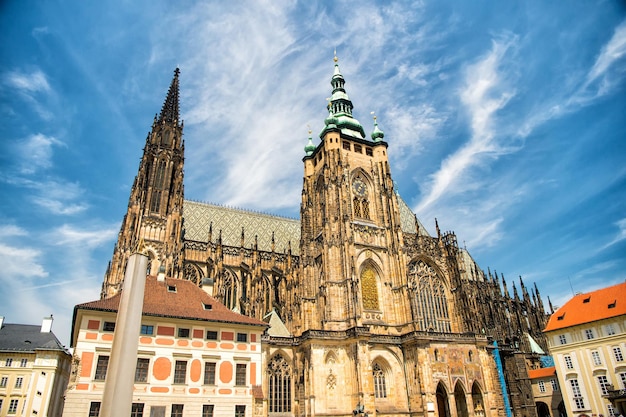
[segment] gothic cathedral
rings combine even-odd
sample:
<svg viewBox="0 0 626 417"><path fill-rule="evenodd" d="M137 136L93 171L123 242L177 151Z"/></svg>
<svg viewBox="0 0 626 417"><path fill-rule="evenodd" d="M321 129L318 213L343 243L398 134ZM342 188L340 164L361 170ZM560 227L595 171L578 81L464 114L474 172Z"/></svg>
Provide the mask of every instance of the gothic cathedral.
<svg viewBox="0 0 626 417"><path fill-rule="evenodd" d="M520 294L514 283L512 297L503 276L481 270L466 250L458 247L455 233L445 232L431 237L395 190L388 158L389 146L375 119L370 139L352 113L353 106L345 89L345 81L335 57L329 112L317 146L310 136L303 159L304 171L300 220L184 200L183 169L184 158L183 125L179 118L179 72L177 68L161 112L155 117L131 191L127 210L101 290L103 299L120 291L126 262L140 240L150 255L149 273L193 281L234 311L262 319L272 326L264 337L263 407L256 412L268 416L347 416L360 413L372 416L480 417L537 417L527 370L539 367L547 349L542 331L548 319L537 287L528 290L520 279Z"/></svg>

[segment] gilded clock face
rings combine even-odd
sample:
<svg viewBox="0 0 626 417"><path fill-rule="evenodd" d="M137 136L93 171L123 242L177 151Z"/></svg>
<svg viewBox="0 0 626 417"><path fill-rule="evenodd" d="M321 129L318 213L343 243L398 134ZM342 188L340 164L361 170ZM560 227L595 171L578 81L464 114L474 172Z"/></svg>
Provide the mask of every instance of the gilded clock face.
<svg viewBox="0 0 626 417"><path fill-rule="evenodd" d="M352 184L353 190L355 194L361 197L365 196L367 192L367 188L363 181L359 179L355 179Z"/></svg>

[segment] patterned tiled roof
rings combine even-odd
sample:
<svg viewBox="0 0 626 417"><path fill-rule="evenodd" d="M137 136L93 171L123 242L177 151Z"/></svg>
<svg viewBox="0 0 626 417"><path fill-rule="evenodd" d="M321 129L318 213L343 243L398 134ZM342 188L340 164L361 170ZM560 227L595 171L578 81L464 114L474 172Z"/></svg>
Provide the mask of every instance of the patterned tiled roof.
<svg viewBox="0 0 626 417"><path fill-rule="evenodd" d="M242 315L230 310L191 281L168 278L163 282L158 282L155 276L147 276L146 281L143 305L143 314L151 316L190 319L195 320L253 325L267 327L266 323L258 319ZM98 300L77 305L75 311L80 309L117 312L123 291L109 298ZM175 287L175 291L170 290Z"/></svg>
<svg viewBox="0 0 626 417"><path fill-rule="evenodd" d="M544 331L551 331L568 327L592 322L613 317L626 315L626 282L601 289L588 293L576 295L555 312L551 316Z"/></svg>
<svg viewBox="0 0 626 417"><path fill-rule="evenodd" d="M252 247L257 236L259 250L271 252L272 248L272 233L274 233L275 251L279 253L286 253L290 242L293 255L299 255L300 233L300 220L275 216L266 214L193 201L185 200L183 210L185 233L185 239L201 242L207 242L208 238L209 228L212 222L213 241L216 241L221 231L222 243L227 246L239 247L241 243L242 227L245 234L244 247Z"/></svg>
<svg viewBox="0 0 626 417"><path fill-rule="evenodd" d="M212 222L213 242L217 239L221 231L222 243L227 246L240 247L241 241L242 227L245 234L244 247L252 247L257 236L259 250L271 252L272 248L272 234L274 235L275 251L279 253L286 253L291 242L292 255L299 255L299 249L301 232L299 220L256 212L188 200L184 200L183 212L185 233L185 240L207 242L210 226ZM398 196L402 231L406 233L416 233L415 216L406 203ZM420 235L428 235L427 231L419 221Z"/></svg>

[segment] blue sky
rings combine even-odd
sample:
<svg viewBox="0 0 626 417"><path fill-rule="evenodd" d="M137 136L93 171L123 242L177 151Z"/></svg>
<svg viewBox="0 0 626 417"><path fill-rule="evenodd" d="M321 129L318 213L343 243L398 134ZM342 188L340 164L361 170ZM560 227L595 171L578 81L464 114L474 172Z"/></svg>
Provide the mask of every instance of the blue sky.
<svg viewBox="0 0 626 417"><path fill-rule="evenodd" d="M301 160L310 125L317 145L325 116L335 48L357 119L371 132L373 110L389 144L391 167L399 192L432 234L436 217L442 230L453 230L481 266L502 273L509 282L522 276L526 284L536 282L542 295L561 305L575 291L587 291L626 280L626 7L622 1L524 2L481 1L331 2L257 1L225 2L114 1L5 1L0 4L0 313L11 323L39 323L44 315L55 314L54 332L68 345L73 305L97 299L152 119L161 107L175 68L181 68L181 114L185 124L185 198L298 217L303 168Z"/></svg>

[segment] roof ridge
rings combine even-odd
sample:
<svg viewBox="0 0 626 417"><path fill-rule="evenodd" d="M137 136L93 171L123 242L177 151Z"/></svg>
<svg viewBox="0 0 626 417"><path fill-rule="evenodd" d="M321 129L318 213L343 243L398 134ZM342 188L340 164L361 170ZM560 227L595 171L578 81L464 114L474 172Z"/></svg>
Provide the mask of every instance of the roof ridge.
<svg viewBox="0 0 626 417"><path fill-rule="evenodd" d="M231 210L235 210L244 213L261 215L264 216L284 220L289 220L297 222L301 222L298 218L286 216L283 216L262 211L244 208L222 204L204 201L185 198L184 202L188 202L205 205L212 206L218 208L226 209Z"/></svg>

